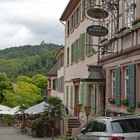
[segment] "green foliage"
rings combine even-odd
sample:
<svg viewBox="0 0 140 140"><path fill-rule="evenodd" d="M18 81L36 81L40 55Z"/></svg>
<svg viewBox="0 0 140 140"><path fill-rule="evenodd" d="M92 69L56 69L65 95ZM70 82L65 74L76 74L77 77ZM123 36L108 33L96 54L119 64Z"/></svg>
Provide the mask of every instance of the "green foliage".
<svg viewBox="0 0 140 140"><path fill-rule="evenodd" d="M12 115L4 115L4 122L9 126L11 126L13 124L14 118Z"/></svg>
<svg viewBox="0 0 140 140"><path fill-rule="evenodd" d="M140 23L140 18L137 19L132 22L132 26L136 25L136 24Z"/></svg>
<svg viewBox="0 0 140 140"><path fill-rule="evenodd" d="M42 117L35 119L32 124L32 131L40 129L42 129L42 128L47 126L48 122L48 117Z"/></svg>
<svg viewBox="0 0 140 140"><path fill-rule="evenodd" d="M2 103L5 97L5 94L4 93L8 90L12 90L12 84L9 80L6 74L4 73L0 73L0 103Z"/></svg>
<svg viewBox="0 0 140 140"><path fill-rule="evenodd" d="M74 140L74 138L72 137L66 137L66 140Z"/></svg>
<svg viewBox="0 0 140 140"><path fill-rule="evenodd" d="M131 29L128 27L123 27L116 33L118 34L128 29Z"/></svg>
<svg viewBox="0 0 140 140"><path fill-rule="evenodd" d="M43 44L34 46L29 45L23 46L10 48L3 50L0 51L0 72L4 72L7 73L8 77L13 80L17 79L15 78L22 75L27 76L32 76L35 74L39 73L43 75L45 75L47 71L49 71L53 64L55 60L54 56L55 56L56 51L62 47L64 47L63 46L52 44Z"/></svg>
<svg viewBox="0 0 140 140"><path fill-rule="evenodd" d="M31 83L31 79L27 76L21 76L17 77L17 80L15 81L19 82L23 82L22 81L26 82Z"/></svg>
<svg viewBox="0 0 140 140"><path fill-rule="evenodd" d="M65 107L64 106L61 99L58 97L56 97L50 96L48 99L47 103L49 104L45 107L45 112L50 115L50 119L52 120L56 120L60 118L62 114L61 109L61 108Z"/></svg>
<svg viewBox="0 0 140 140"><path fill-rule="evenodd" d="M129 105L128 99L122 99L121 102L122 105L127 106Z"/></svg>
<svg viewBox="0 0 140 140"><path fill-rule="evenodd" d="M32 83L28 83L23 81L22 82L18 82L15 86L13 91L9 92L5 92L5 97L3 103L4 104L11 107L14 107L18 105L25 104L27 106L31 106L40 102L43 100L43 97L42 97L40 88L39 88L33 84Z"/></svg>
<svg viewBox="0 0 140 140"><path fill-rule="evenodd" d="M33 76L32 79L32 83L36 84L35 85L41 89L47 89L48 84L48 80L47 77L40 74L37 74Z"/></svg>

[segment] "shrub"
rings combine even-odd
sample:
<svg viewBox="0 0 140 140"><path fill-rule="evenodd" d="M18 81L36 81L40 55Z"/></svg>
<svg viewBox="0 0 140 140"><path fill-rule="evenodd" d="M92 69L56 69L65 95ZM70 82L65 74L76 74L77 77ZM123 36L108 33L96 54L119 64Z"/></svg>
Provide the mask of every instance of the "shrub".
<svg viewBox="0 0 140 140"><path fill-rule="evenodd" d="M35 119L32 124L32 125L31 129L32 127L32 131L36 130L41 129L47 126L48 122L48 118L46 117L47 118L43 117L41 117L36 119Z"/></svg>
<svg viewBox="0 0 140 140"><path fill-rule="evenodd" d="M14 119L12 115L5 115L4 118L4 122L9 126L10 126L14 123L13 122Z"/></svg>

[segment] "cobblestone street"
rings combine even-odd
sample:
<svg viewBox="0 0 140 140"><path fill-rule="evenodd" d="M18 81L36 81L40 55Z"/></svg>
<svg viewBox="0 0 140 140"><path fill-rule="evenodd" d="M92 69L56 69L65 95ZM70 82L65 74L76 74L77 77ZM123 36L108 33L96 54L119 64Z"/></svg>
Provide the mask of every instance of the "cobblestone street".
<svg viewBox="0 0 140 140"><path fill-rule="evenodd" d="M47 137L43 138L37 138L30 136L29 136L25 134L19 133L21 132L17 129L13 127L0 127L0 140L52 140L52 138L45 138Z"/></svg>

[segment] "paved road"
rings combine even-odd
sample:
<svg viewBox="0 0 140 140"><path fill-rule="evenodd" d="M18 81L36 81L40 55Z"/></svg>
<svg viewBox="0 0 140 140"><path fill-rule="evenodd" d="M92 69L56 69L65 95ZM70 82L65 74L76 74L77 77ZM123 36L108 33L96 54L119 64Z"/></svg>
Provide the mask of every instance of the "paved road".
<svg viewBox="0 0 140 140"><path fill-rule="evenodd" d="M52 138L35 138L31 136L29 136L25 134L21 134L19 130L12 127L0 127L0 140L52 140Z"/></svg>

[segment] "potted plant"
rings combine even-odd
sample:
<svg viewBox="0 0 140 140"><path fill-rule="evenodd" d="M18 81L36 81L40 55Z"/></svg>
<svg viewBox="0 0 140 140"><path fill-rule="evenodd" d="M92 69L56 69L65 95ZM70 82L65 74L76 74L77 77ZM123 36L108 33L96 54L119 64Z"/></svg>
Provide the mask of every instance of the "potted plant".
<svg viewBox="0 0 140 140"><path fill-rule="evenodd" d="M129 99L125 98L121 100L121 104L125 106L128 106L129 105L128 100Z"/></svg>
<svg viewBox="0 0 140 140"><path fill-rule="evenodd" d="M140 28L140 18L136 18L132 23L132 29L135 30L139 28Z"/></svg>
<svg viewBox="0 0 140 140"><path fill-rule="evenodd" d="M108 100L110 104L115 104L115 98L113 97L109 97Z"/></svg>
<svg viewBox="0 0 140 140"><path fill-rule="evenodd" d="M118 38L123 36L126 35L131 32L130 28L128 27L122 27L117 33L116 35Z"/></svg>

